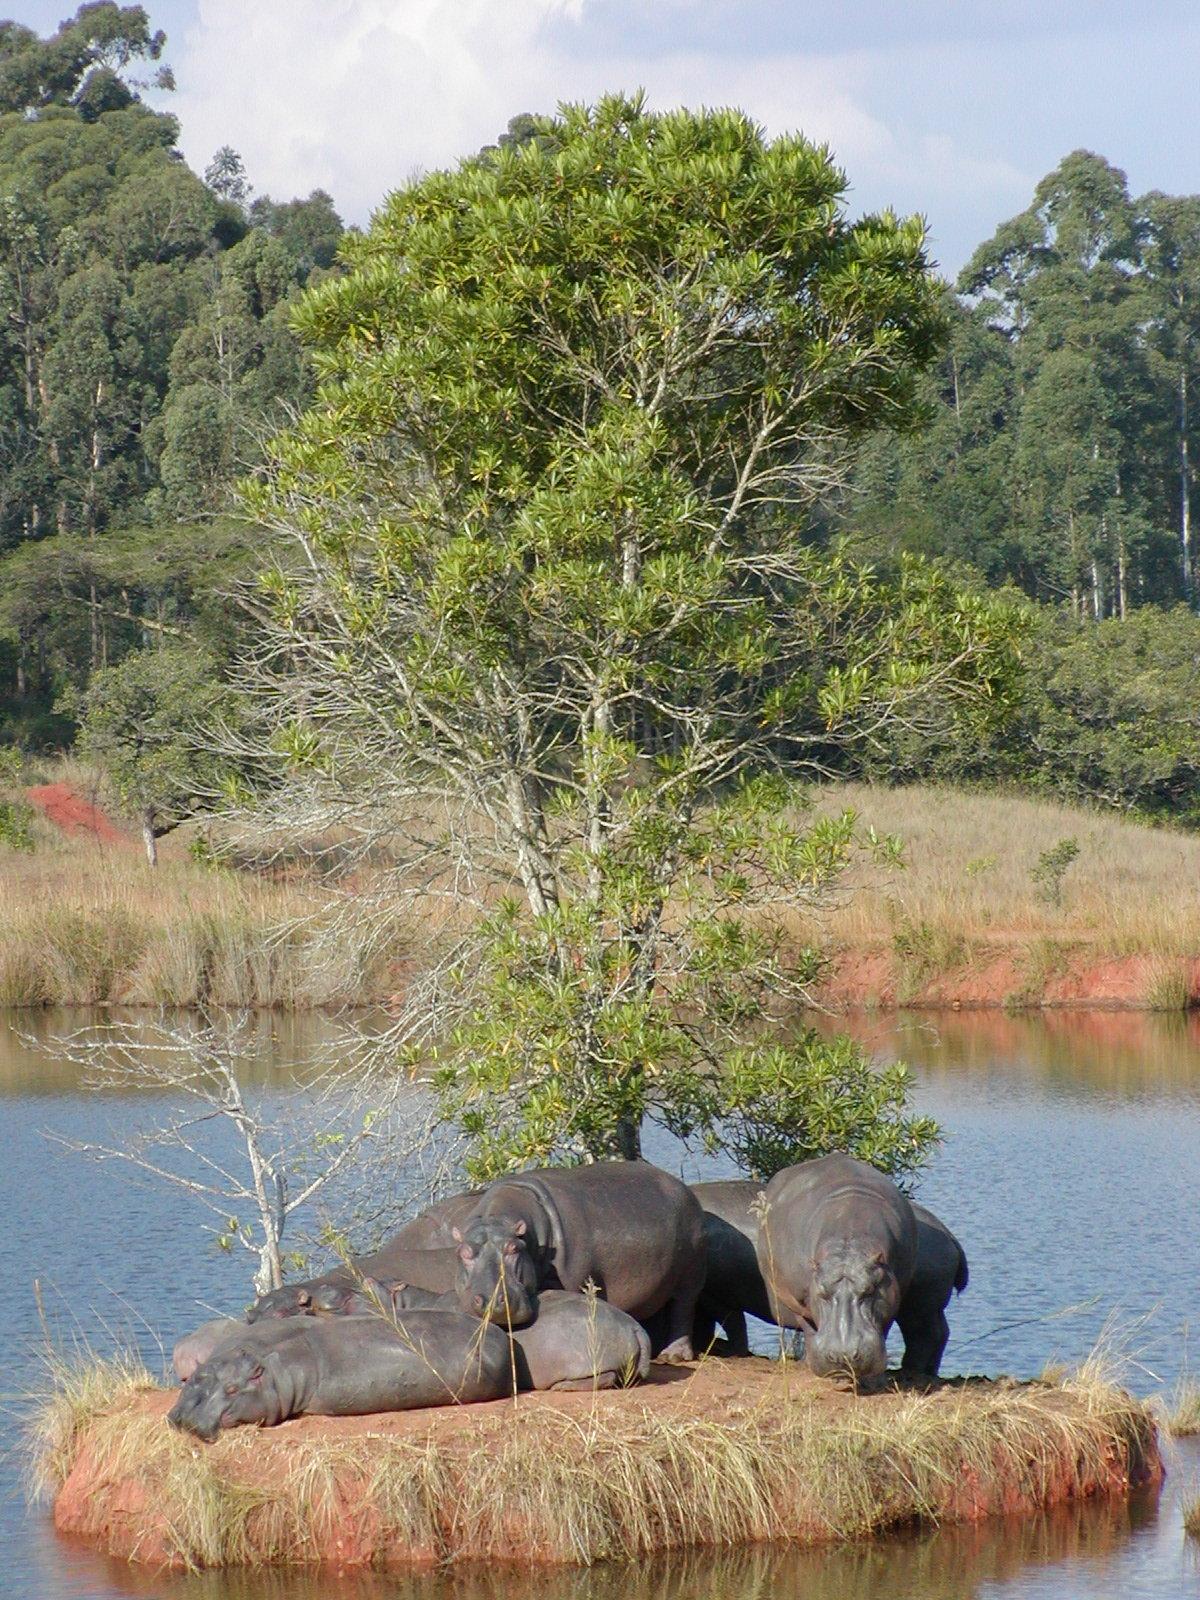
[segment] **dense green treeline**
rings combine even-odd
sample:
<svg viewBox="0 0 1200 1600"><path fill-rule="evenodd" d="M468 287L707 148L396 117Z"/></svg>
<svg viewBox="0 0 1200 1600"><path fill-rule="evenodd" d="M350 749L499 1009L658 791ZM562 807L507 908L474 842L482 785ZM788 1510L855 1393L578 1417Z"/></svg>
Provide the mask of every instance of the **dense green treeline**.
<svg viewBox="0 0 1200 1600"><path fill-rule="evenodd" d="M837 524L863 532L869 547L915 549L968 562L991 583L1012 582L1040 602L1067 604L1076 616L1123 617L1136 605L1191 600L1197 578L1191 507L1200 410L1195 399L1200 371L1200 197L1130 196L1124 174L1093 154L1078 150L1038 185L1032 205L979 247L946 300L949 334L945 354L926 391L930 425L916 437L879 437L869 445Z"/></svg>
<svg viewBox="0 0 1200 1600"><path fill-rule="evenodd" d="M13 23L0 24L0 622L0 736L43 742L58 730L46 715L58 692L147 641L211 622L213 579L238 561L244 542L236 527L221 522L232 480L256 461L259 438L278 422L282 406L307 400L310 382L287 320L290 301L307 282L330 267L342 228L328 195L285 203L253 202L236 154L220 151L204 181L187 167L176 148L178 124L139 99L138 63L159 62L165 40L151 31L142 6L86 5L48 41ZM158 67L151 82L169 89L169 69Z"/></svg>
<svg viewBox="0 0 1200 1600"><path fill-rule="evenodd" d="M311 401L315 384L291 322L297 296L337 267L342 226L328 194L280 203L254 195L235 151L220 149L201 178L180 159L175 120L143 102L141 90L172 87L162 33L153 33L144 8L101 2L83 7L48 40L11 22L0 27L0 740L39 748L68 742L96 675L140 650L163 651L178 695L179 650L195 652L197 684L237 638L227 595L262 544L233 514L232 485L255 467L275 426ZM1029 209L1004 224L943 293L944 352L921 380L924 427L866 436L850 484L806 519L801 538L816 545L842 539L850 556L891 574L908 554L941 559L969 584L1006 588L1026 614L1023 695L1009 720L940 739L901 728L827 753L827 769L895 780L924 777L1025 785L1149 814L1200 821L1200 717L1191 688L1200 672L1196 550L1191 528L1200 387L1200 197L1131 196L1124 175L1096 155L1076 151L1039 184ZM514 117L500 151L535 137L534 118ZM116 690L98 685L97 706L110 717ZM144 692L155 676L130 665Z"/></svg>

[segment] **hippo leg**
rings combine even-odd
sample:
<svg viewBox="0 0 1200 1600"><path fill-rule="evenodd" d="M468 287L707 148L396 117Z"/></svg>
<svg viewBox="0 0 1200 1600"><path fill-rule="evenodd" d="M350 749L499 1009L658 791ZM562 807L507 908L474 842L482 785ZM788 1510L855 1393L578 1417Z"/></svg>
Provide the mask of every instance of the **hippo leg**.
<svg viewBox="0 0 1200 1600"><path fill-rule="evenodd" d="M656 1357L658 1361L668 1363L682 1363L694 1360L693 1332L696 1308L696 1293L679 1295L668 1304L665 1310L667 1341Z"/></svg>
<svg viewBox="0 0 1200 1600"><path fill-rule="evenodd" d="M581 1392L612 1389L619 1386L618 1374L611 1370L600 1372L593 1377L564 1379L549 1385L550 1391L565 1392Z"/></svg>
<svg viewBox="0 0 1200 1600"><path fill-rule="evenodd" d="M920 1311L903 1314L897 1319L905 1344L901 1368L902 1372L936 1378L949 1337L949 1325L943 1309L927 1308Z"/></svg>
<svg viewBox="0 0 1200 1600"><path fill-rule="evenodd" d="M745 1313L739 1309L732 1308L722 1312L720 1320L726 1335L730 1357L749 1357L750 1350Z"/></svg>

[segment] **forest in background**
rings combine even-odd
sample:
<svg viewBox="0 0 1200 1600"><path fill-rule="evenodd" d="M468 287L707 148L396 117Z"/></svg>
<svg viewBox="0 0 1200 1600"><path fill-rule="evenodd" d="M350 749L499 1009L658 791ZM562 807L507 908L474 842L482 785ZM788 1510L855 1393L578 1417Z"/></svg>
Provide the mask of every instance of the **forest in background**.
<svg viewBox="0 0 1200 1600"><path fill-rule="evenodd" d="M175 119L144 104L140 90L171 87L162 34L153 32L141 6L87 5L48 40L12 22L0 26L0 742L41 751L70 745L78 712L103 718L107 682L119 671L151 714L182 714L231 658L238 637L230 591L249 570L263 539L234 515L233 485L255 467L267 436L311 396L313 379L289 321L296 296L337 265L341 223L326 193L280 202L254 194L236 152L223 148L199 177L179 157ZM1096 155L1077 151L1039 184L1031 206L980 246L955 287L945 286L945 354L927 378L922 429L868 440L849 488L796 535L806 542L844 541L857 558L887 572L912 555L940 560L982 587L1008 589L1026 614L1025 685L1014 716L994 730L937 741L896 728L874 743L828 753L830 770L887 781L932 778L1033 787L1163 818L1200 823L1200 622L1194 613L1197 565L1191 526L1200 343L1200 197L1131 196L1123 174ZM503 140L529 138L528 119L515 118Z"/></svg>

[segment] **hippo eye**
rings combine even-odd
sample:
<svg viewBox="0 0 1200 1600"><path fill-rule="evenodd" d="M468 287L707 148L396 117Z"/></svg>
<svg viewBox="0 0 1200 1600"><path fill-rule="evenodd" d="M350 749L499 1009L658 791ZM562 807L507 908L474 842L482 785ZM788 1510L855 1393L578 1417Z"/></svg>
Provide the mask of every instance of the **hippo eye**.
<svg viewBox="0 0 1200 1600"><path fill-rule="evenodd" d="M224 1392L229 1396L235 1395L238 1391L238 1386L234 1383L225 1384Z"/></svg>

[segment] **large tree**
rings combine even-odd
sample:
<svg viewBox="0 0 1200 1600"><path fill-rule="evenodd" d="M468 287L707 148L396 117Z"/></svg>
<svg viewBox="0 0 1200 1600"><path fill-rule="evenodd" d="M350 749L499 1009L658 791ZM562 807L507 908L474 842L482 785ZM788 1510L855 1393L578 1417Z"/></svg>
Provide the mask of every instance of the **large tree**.
<svg viewBox="0 0 1200 1600"><path fill-rule="evenodd" d="M819 761L840 738L869 741L885 723L1003 688L1010 665L1005 621L919 563L888 584L839 554L817 554L800 534L805 514L844 474L856 441L883 421L902 424L943 327L919 221L880 215L849 223L839 205L845 181L826 151L797 136L770 141L740 112L650 114L639 101L616 97L537 121L536 135L419 180L394 195L345 253L349 273L312 291L295 316L322 379L317 402L278 445L250 506L291 548L265 585L272 605L250 680L311 813L368 837L408 835L407 872L481 914L446 966L410 996L409 1037L436 1048L445 1103L472 1137L477 1174L550 1157L636 1154L644 1115L713 1136L745 1104L774 1092L794 1109L789 1136L760 1144L806 1154L829 1060L753 1042L775 1005L796 1001L816 967L810 953L789 957L779 913L821 898L854 849L851 819L806 824L776 773ZM891 1107L860 1145L898 1168L917 1158L929 1132Z"/></svg>

